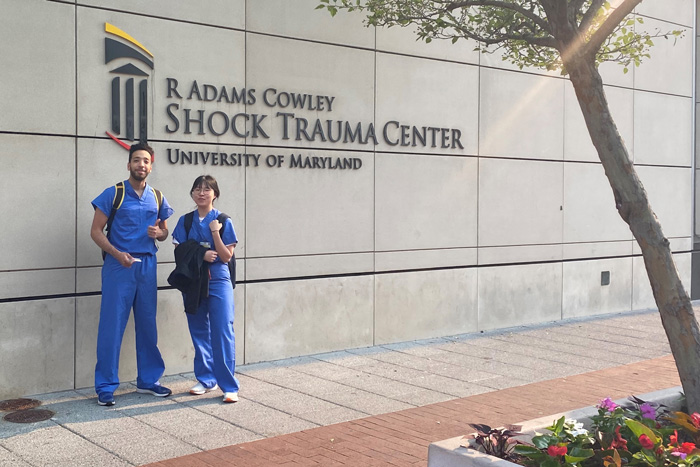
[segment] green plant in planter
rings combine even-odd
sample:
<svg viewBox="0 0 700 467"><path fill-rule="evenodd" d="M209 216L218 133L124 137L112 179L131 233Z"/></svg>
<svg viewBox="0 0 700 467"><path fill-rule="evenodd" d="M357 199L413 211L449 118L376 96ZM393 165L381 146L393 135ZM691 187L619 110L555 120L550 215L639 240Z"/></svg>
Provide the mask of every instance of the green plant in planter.
<svg viewBox="0 0 700 467"><path fill-rule="evenodd" d="M544 467L569 466L579 466L581 462L594 456L594 451L592 447L594 440L587 430L583 429L583 424L571 419L562 417L546 429L551 433L535 435L532 439L533 446L522 444L515 447L515 452L525 457L525 465Z"/></svg>
<svg viewBox="0 0 700 467"><path fill-rule="evenodd" d="M563 417L546 429L550 433L536 435L532 440L532 445L517 445L514 450L525 458L522 464L527 466L548 467L564 466L571 467L612 467L635 466L661 467L678 466L700 466L700 449L695 448L700 439L700 414L689 415L682 412L668 413L663 406L658 408L640 399L632 397L633 406L618 406L607 397L598 404L598 414L591 417L591 433L585 430L582 425L574 420L567 420Z"/></svg>

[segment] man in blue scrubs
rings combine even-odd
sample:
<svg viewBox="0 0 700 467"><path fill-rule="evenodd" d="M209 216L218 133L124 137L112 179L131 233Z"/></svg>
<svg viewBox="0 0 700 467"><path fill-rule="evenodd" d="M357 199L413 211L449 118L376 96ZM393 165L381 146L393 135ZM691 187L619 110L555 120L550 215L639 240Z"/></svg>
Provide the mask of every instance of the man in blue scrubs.
<svg viewBox="0 0 700 467"><path fill-rule="evenodd" d="M95 370L95 389L98 395L98 405L111 406L115 404L113 393L119 385L118 368L121 342L132 307L134 312L137 366L137 392L163 397L170 395L172 391L158 383L164 371L164 363L157 345L156 310L157 306L156 241L163 241L168 238L167 221L174 211L163 196L160 208L155 191L145 181L151 171L154 153L152 148L143 142L130 146L127 168L130 174L129 179L125 181L123 201L115 213L108 238L104 232L115 199L116 187L112 185L91 202L95 210L91 231L91 238L106 254L102 271L102 294L97 343L97 362Z"/></svg>

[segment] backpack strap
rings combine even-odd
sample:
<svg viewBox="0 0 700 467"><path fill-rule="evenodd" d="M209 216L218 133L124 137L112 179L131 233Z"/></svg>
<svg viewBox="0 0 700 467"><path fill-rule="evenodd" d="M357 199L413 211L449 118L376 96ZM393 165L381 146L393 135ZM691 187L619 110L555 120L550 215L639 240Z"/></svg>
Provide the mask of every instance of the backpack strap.
<svg viewBox="0 0 700 467"><path fill-rule="evenodd" d="M162 192L152 187L150 187L156 199L158 208L158 214L159 216L159 212L162 205L163 197Z"/></svg>
<svg viewBox="0 0 700 467"><path fill-rule="evenodd" d="M232 286L235 290L236 284L236 268L235 251L233 255L228 264ZM216 219L222 224L222 228L220 230L220 235L223 240L223 232L226 225L226 221L231 217L224 213L220 213L220 214Z"/></svg>
<svg viewBox="0 0 700 467"><path fill-rule="evenodd" d="M192 211L184 215L184 226L186 234L186 239L189 239L189 233L191 229L192 223L193 223L194 211Z"/></svg>
<svg viewBox="0 0 700 467"><path fill-rule="evenodd" d="M111 227L113 223L116 212L121 206L123 202L125 192L124 181L118 182L115 186L115 193L112 208L109 215L106 226L106 234L108 238Z"/></svg>

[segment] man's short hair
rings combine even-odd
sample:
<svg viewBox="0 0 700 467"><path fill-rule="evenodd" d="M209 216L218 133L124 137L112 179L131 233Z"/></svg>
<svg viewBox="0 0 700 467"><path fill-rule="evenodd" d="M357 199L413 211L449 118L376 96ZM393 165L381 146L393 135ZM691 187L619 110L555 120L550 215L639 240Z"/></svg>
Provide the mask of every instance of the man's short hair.
<svg viewBox="0 0 700 467"><path fill-rule="evenodd" d="M154 161L154 151L151 146L144 142L140 142L132 145L129 150L129 162L131 161L133 153L140 150L144 150L150 154L152 164Z"/></svg>

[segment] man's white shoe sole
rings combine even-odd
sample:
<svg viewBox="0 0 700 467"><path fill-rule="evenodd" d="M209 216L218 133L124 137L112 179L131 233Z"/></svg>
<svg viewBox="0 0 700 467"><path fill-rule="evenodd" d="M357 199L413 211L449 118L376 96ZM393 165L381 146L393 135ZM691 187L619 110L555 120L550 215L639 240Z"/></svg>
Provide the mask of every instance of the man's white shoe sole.
<svg viewBox="0 0 700 467"><path fill-rule="evenodd" d="M209 388L204 388L203 386L199 385L190 389L189 393L192 395L202 395L208 392L218 389L218 385L213 386L215 387Z"/></svg>

